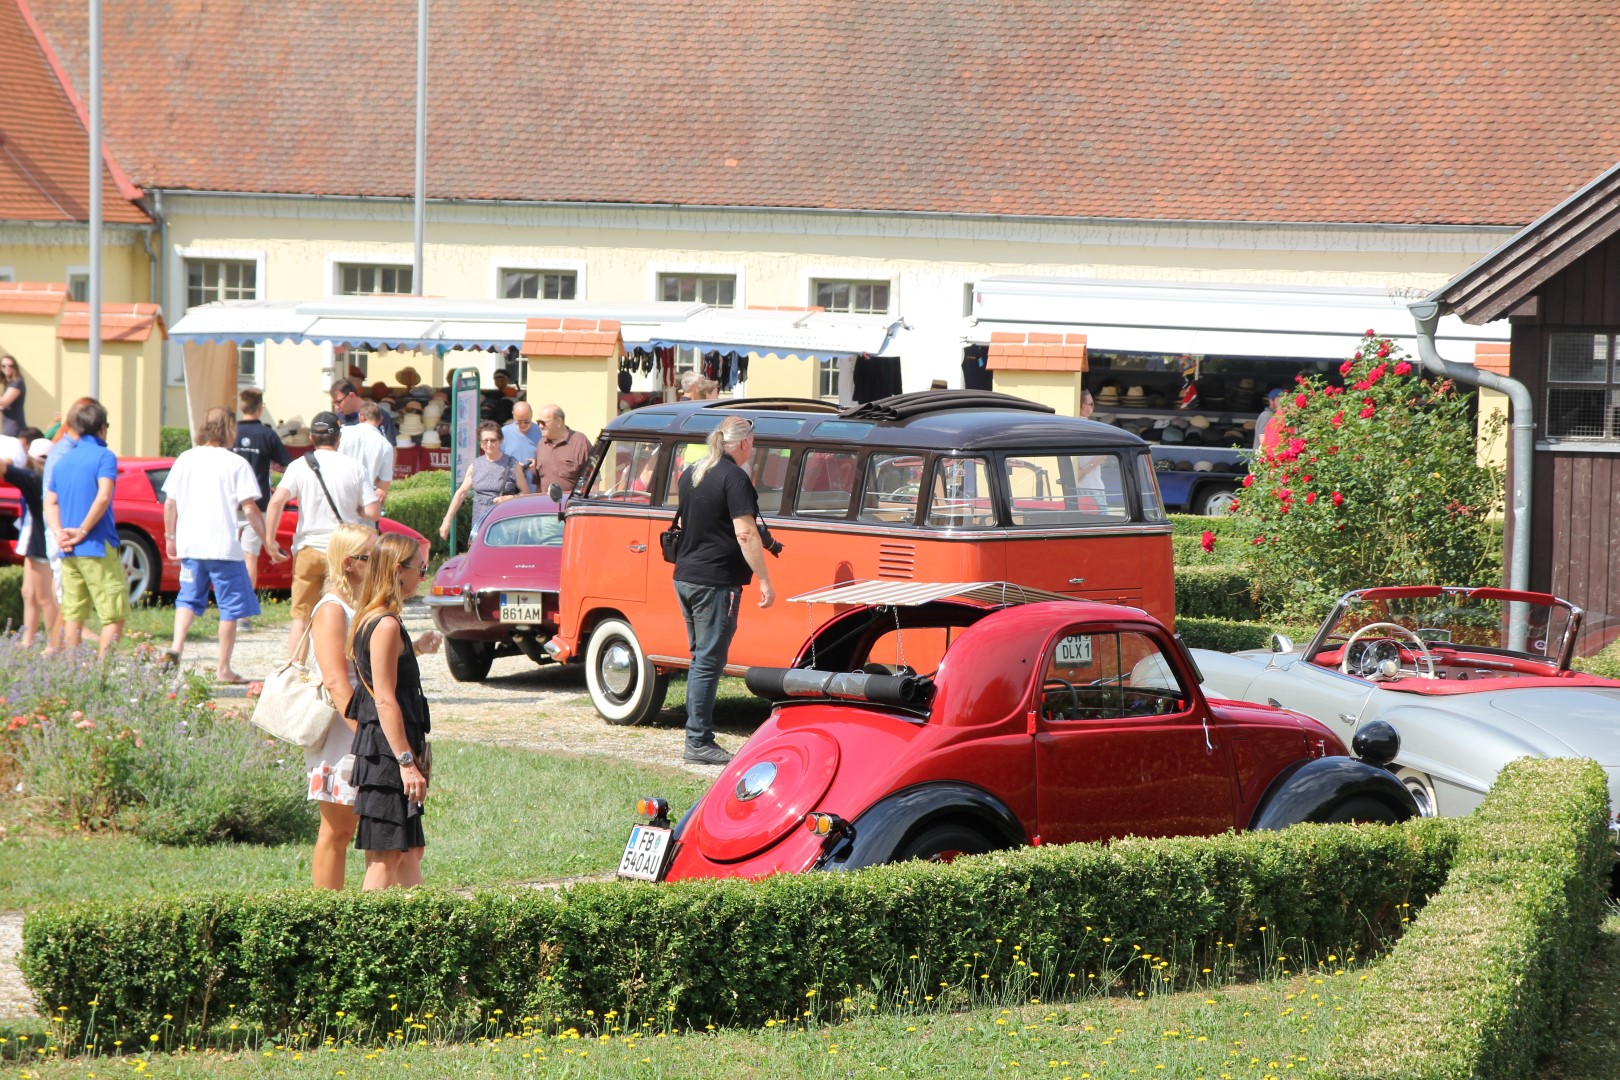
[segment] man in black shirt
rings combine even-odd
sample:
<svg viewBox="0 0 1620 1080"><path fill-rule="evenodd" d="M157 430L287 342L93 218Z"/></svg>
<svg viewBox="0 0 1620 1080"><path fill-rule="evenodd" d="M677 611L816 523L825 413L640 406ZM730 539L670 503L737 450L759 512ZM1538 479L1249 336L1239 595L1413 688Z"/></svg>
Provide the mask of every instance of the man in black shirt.
<svg viewBox="0 0 1620 1080"><path fill-rule="evenodd" d="M688 675L685 762L725 765L732 756L714 741L712 718L718 685L736 627L742 591L756 572L760 580L760 608L772 606L775 596L755 519L758 512L757 493L743 465L750 461L754 443L752 422L736 416L726 418L708 437L708 455L681 475L678 510L684 527L674 571L674 584L687 627L692 660Z"/></svg>
<svg viewBox="0 0 1620 1080"><path fill-rule="evenodd" d="M344 379L334 383L330 392L332 411L339 415L345 428L361 423L360 408L362 400L359 394L357 385L353 380ZM382 412L381 423L381 431L391 444L396 443L398 434L396 421L385 408Z"/></svg>
<svg viewBox="0 0 1620 1080"><path fill-rule="evenodd" d="M260 511L265 512L271 492L269 477L272 463L284 470L290 463L291 457L276 432L260 420L263 407L261 390L249 387L240 390L237 435L229 448L249 464L259 485L260 495L257 501ZM250 586L256 587L261 546L259 534L244 522L241 529L241 539Z"/></svg>

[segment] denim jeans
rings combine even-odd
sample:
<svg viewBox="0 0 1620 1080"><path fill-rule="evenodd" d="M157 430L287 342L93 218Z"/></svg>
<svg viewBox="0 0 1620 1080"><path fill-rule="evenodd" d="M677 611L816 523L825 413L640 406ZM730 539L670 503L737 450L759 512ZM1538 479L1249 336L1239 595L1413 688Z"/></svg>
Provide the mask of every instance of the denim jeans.
<svg viewBox="0 0 1620 1080"><path fill-rule="evenodd" d="M713 714L719 682L725 666L730 644L737 626L737 616L742 590L741 586L708 586L676 581L674 585L686 623L692 661L687 680L687 713L686 736L687 746L693 748L713 743Z"/></svg>

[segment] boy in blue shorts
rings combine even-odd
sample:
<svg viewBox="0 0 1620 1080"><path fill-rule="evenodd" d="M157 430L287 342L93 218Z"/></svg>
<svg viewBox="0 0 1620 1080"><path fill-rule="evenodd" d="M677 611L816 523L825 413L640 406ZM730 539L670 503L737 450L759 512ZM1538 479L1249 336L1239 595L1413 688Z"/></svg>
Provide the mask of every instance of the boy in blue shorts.
<svg viewBox="0 0 1620 1080"><path fill-rule="evenodd" d="M175 602L174 642L163 658L168 665L178 664L191 622L207 610L210 586L219 612L219 658L216 675L220 683L238 684L250 681L230 668L238 621L260 614L258 599L247 573L237 525L239 510L254 535L264 541L264 517L257 504L261 491L249 463L229 449L235 439L236 422L232 411L218 406L208 411L196 445L176 458L164 485L165 540L168 557L181 561L180 589Z"/></svg>

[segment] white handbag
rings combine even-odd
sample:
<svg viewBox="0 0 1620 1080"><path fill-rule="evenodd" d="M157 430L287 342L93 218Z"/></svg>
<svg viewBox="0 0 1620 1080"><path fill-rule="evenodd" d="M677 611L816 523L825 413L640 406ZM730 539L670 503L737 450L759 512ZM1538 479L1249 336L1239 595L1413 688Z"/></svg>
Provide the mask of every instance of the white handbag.
<svg viewBox="0 0 1620 1080"><path fill-rule="evenodd" d="M303 747L315 746L323 741L331 724L339 718L340 714L318 675L307 666L290 657L264 681L262 692L251 718L254 724L276 738ZM298 651L302 651L310 640L311 624Z"/></svg>

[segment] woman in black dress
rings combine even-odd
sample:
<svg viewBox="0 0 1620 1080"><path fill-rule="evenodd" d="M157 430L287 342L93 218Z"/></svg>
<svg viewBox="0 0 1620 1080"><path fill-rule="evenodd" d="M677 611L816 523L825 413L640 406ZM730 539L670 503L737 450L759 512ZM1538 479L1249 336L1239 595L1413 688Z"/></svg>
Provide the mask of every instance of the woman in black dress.
<svg viewBox="0 0 1620 1080"><path fill-rule="evenodd" d="M428 783L427 736L430 730L429 708L422 690L416 652L399 613L404 599L415 594L426 570L426 555L416 543L396 534L384 534L366 559L367 568L356 604L347 653L353 661L361 684L350 700L345 714L358 725L353 741L356 830L356 848L366 853L365 890L421 884L420 864L425 843L421 814ZM436 645L429 634L423 645Z"/></svg>

